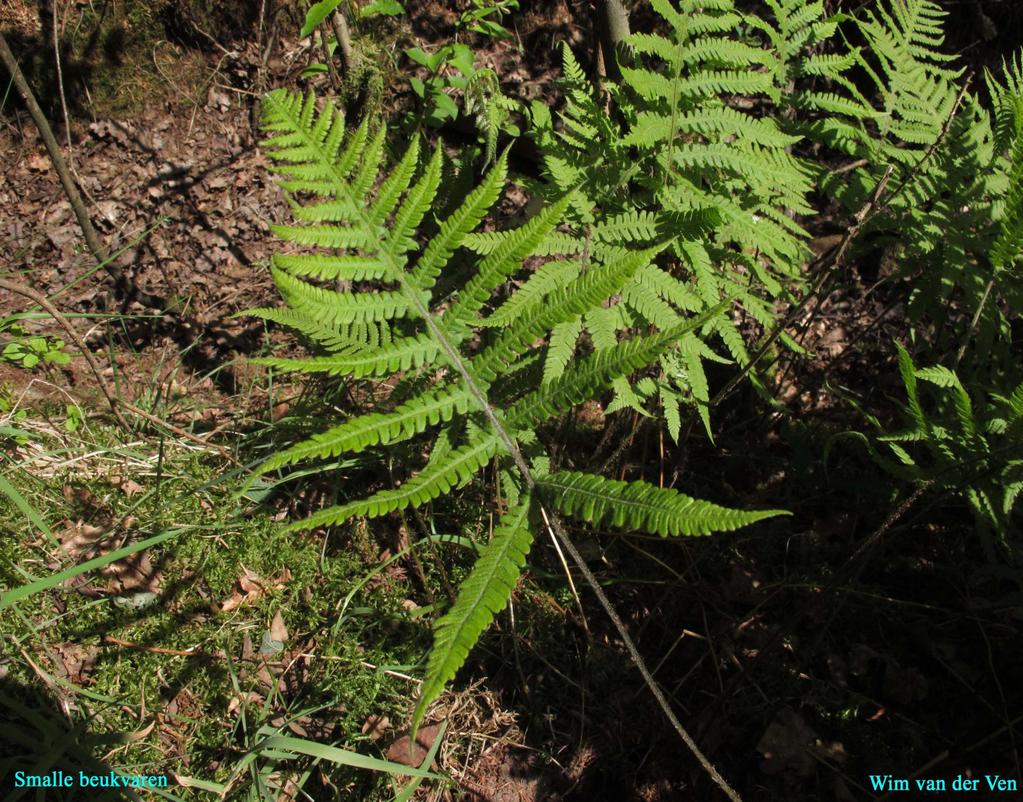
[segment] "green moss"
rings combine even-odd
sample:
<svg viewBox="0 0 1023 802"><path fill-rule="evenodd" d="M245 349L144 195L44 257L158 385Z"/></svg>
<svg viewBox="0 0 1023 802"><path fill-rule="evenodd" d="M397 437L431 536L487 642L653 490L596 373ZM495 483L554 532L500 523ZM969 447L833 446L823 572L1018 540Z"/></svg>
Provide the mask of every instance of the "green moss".
<svg viewBox="0 0 1023 802"><path fill-rule="evenodd" d="M89 419L88 428L77 434L41 434L34 444L52 457L52 470L33 476L10 459L0 463L0 474L29 500L58 536L70 523L90 514L93 523L120 522L115 531L138 538L177 528L180 534L149 551L150 566L161 573L156 597L139 607L133 594L92 596L89 588L61 587L34 595L0 613L0 629L11 644L4 682L31 691L44 725L62 721L57 696L47 688L36 668L65 683L57 689L70 703L70 716L90 736L58 755L57 764L78 765L106 754L108 767L130 773L178 772L210 782L231 781L241 756L269 732L296 735L284 722L296 718L312 739L379 756L379 750L360 730L369 715L386 715L399 722L408 712L410 684L372 666L413 666L425 651L429 632L422 621L411 621L402 604L414 591L400 575L379 582L362 582L375 569L372 542L363 552L313 536L285 535L267 513L235 498L236 483L218 462L181 445L165 443L157 483L158 444L119 446L119 434ZM28 581L19 569L39 578L74 564L75 558L35 531L7 496L0 494L0 517L10 528L0 542L0 577L7 588ZM336 786L352 788L359 798L374 799L387 790L386 776L326 768ZM277 665L261 673L258 655L278 611L289 632ZM263 758L233 780L239 799L256 789L276 767ZM262 588L226 612L224 603L245 595L238 581L247 574L258 577ZM338 603L359 584L342 622L338 624ZM201 792L173 788L182 799L207 798ZM136 483L127 494L114 472ZM90 574L95 588L105 589L107 579ZM88 665L74 668L79 657Z"/></svg>

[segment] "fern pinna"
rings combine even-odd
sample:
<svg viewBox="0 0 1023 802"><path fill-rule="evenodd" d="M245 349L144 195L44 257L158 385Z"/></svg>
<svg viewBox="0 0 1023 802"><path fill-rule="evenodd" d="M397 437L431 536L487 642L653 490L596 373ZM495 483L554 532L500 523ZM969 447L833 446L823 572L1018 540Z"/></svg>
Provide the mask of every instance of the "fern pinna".
<svg viewBox="0 0 1023 802"><path fill-rule="evenodd" d="M657 19L652 30L628 36L618 81L604 81L605 97L599 96L567 46L564 51L563 104L557 115L539 100L531 106L531 132L543 157L544 179L529 186L548 200L569 196L568 220L577 236L541 244L538 253L564 253L564 265L548 263L529 279L528 289L542 293L571 278L581 262L601 262L616 244L646 245L658 225L670 228L672 214L716 213L710 229L678 233L657 263L637 272L625 285L622 305L562 325L555 333L544 371L552 377L586 337L598 348L615 343L619 333L644 325L669 326L680 311L701 312L730 297L734 307L712 316L661 359L660 375L616 381L613 409L627 405L644 412L655 398L663 409L669 431L678 438L681 401L694 405L710 435L710 389L704 363L733 361L749 366L748 335L776 327L778 307L803 293L808 236L801 223L818 215L812 201L831 195L853 216L878 192L881 200L860 229L864 243L900 243L904 275L914 275L910 312L946 344L964 335L946 316L952 299L980 311L977 352L987 353L1007 323L991 290L1004 288L1004 270L991 276L983 261L1006 208L1009 109L1021 75L1017 64L1007 66L1004 83L986 79L996 110L994 118L972 93L961 89L961 73L941 51L943 11L931 0L884 0L851 14L828 16L822 0L766 0L760 10L729 0L650 0ZM784 330L777 330L780 342L794 345Z"/></svg>
<svg viewBox="0 0 1023 802"><path fill-rule="evenodd" d="M416 723L465 660L470 649L511 596L534 537L538 510L674 536L736 529L780 512L731 510L640 482L624 483L573 472L548 472L538 426L605 392L617 380L648 367L705 319L679 320L671 326L615 342L566 362L556 376L538 377L529 368L560 328L585 316L606 312L632 278L651 268L654 257L678 235L713 225L713 219L697 211L674 215L671 233L654 226L645 248L608 250L602 263L587 266L542 293L519 290L496 311L502 326L487 328L493 294L523 269L523 260L545 242L556 242L571 197L552 202L524 225L498 235L472 234L498 200L506 179L507 159L501 155L481 183L442 220L431 220L445 168L441 147L422 159L419 139L410 142L393 168L384 169L385 133L366 120L353 132L346 131L343 115L330 104L318 111L315 99L277 90L263 101L263 126L271 135L264 145L299 224L273 227L282 240L316 249L313 253L276 255L272 271L287 307L254 311L256 315L288 325L320 345L325 353L311 358L261 360L278 370L382 380L400 373L406 377L383 408L351 418L269 458L256 474L421 437L431 443L430 459L399 485L323 510L289 526L294 530L336 525L358 516L374 517L425 504L466 483L496 458L511 499L452 607L439 621L415 718ZM456 250L464 263L469 238L481 253L472 260L471 274L457 292L438 292L440 276L454 272ZM345 281L345 292L328 285ZM514 304L513 316L501 311Z"/></svg>
<svg viewBox="0 0 1023 802"><path fill-rule="evenodd" d="M679 438L681 402L694 406L710 435L710 390L705 367L706 362L750 362L743 330L773 326L775 300L789 296L800 278L808 237L793 215L814 212L806 199L812 187L810 170L789 152L801 137L786 132L771 113L779 94L780 57L750 36L751 17L740 12L732 0L683 0L679 9L667 0L655 0L650 4L660 20L656 30L632 34L627 40L628 63L622 65L620 82L604 81L614 111L610 115L567 45L564 50L563 106L559 124L546 104L534 100L531 110L532 132L544 160L545 182L534 185L538 193L552 199L567 194L571 200L569 218L581 240L598 243L612 239L615 243L647 241L655 224L670 228L675 216L713 212L713 225L704 230L678 232L658 264L636 273L625 286L623 303L610 314L594 316L562 334L566 340L587 333L598 346L613 343L617 332L644 325L667 326L681 312L720 309L661 360L661 375L632 383L618 380L612 409L627 406L643 412L651 399L661 403L671 436ZM735 299L734 309L718 307L723 298ZM587 258L600 260L604 255L591 246ZM747 109L755 104L764 110L755 114Z"/></svg>

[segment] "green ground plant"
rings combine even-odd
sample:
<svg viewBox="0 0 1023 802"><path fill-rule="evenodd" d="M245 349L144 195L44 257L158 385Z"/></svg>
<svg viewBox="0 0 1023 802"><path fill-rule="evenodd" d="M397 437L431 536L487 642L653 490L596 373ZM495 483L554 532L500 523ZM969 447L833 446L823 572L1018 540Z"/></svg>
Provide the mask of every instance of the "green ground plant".
<svg viewBox="0 0 1023 802"><path fill-rule="evenodd" d="M671 345L703 321L688 319L655 334L637 335L582 359L553 378L529 372L543 351L534 346L559 325L599 308L678 235L710 225L700 213L674 217L675 232L664 231L656 245L640 250L618 249L619 259L589 269L550 294L521 301L515 319L498 333L477 342L491 297L542 243L564 241L557 229L571 198L551 204L525 225L489 238L488 255L478 259L459 290L439 290L438 281L451 267L454 255L493 207L505 183L506 159L503 155L478 187L428 230L425 249L418 244L441 184L445 164L440 147L422 164L415 139L391 171L382 171L385 129L366 120L348 137L343 115L330 104L318 112L314 97L277 92L264 99L264 126L271 135L265 144L300 225L273 228L283 240L320 249L319 253L275 256L274 276L288 307L254 311L265 318L289 325L327 348L328 355L313 358L260 360L278 370L372 378L403 374L401 383L388 400L388 408L351 419L269 458L256 471L261 474L304 461L329 458L428 436L430 459L399 486L323 510L289 527L290 531L337 525L357 516L376 517L425 505L468 481L494 461L509 502L452 608L439 622L415 719L416 724L464 662L470 649L511 596L535 533L549 527L553 510L585 520L672 536L732 530L781 513L732 510L642 482L618 482L553 466L537 431L546 423L610 388L614 380L650 366ZM360 282L361 291L339 292L308 282L307 278Z"/></svg>
<svg viewBox="0 0 1023 802"><path fill-rule="evenodd" d="M383 405L292 446L261 464L257 474L373 448L396 449L409 476L396 486L319 511L289 529L310 529L422 507L468 482L492 463L502 482L501 518L450 611L439 620L415 722L458 670L482 632L511 596L535 533L548 529L559 544L550 514L676 536L730 530L776 514L725 509L641 482L623 483L554 466L544 446L544 423L613 390L609 413L627 406L646 414L646 400L657 397L672 437L680 436L682 402L693 404L710 435L708 360L754 367L746 331L788 342L778 303L800 304L820 288L826 273L808 282L807 222L820 212L813 203L830 196L847 210L860 237L895 229L911 266L935 259L940 266L912 294L918 325L958 287L964 306L983 318L978 262L1002 224L1015 228L1005 112L1019 71L1006 70L1007 90L991 79L994 113L969 93L941 50L941 10L929 0L897 0L856 16L827 16L822 2L769 1L764 16L741 11L731 0L654 1L666 34L636 33L621 48L621 82L603 81L601 96L566 47L563 107L559 123L545 104L533 103L531 132L543 157L545 180L525 183L545 204L526 224L502 231L479 231L507 178L504 155L471 193L444 197L447 169L440 149L421 160L419 138L399 146L394 168L385 171L386 127L367 118L351 133L337 108L281 91L265 98L266 147L300 226L275 226L277 236L317 252L275 256L273 274L287 306L254 313L294 328L326 351L322 357L261 360L276 370L398 382ZM495 294L526 271L526 282L497 302ZM713 341L724 344L728 358L717 355Z"/></svg>
<svg viewBox="0 0 1023 802"><path fill-rule="evenodd" d="M936 488L970 514L990 562L1019 561L1017 498L1023 485L1023 381L1018 358L1023 199L1023 66L1018 56L980 82L943 52L942 9L930 0L885 0L849 14L828 15L825 3L794 0L652 0L653 23L614 49L618 68L592 81L575 52L563 47L562 97L529 108L529 130L543 162L541 175L512 177L497 134L517 136L497 73L478 69L473 51L460 41L408 54L430 73L416 92L446 123L459 113L457 91L484 135L485 171L476 176L477 147L459 152L369 114L355 121L315 97L278 90L263 100L266 151L296 222L272 228L285 245L270 267L285 304L252 313L295 331L314 355L258 359L278 379L308 381L301 410L256 425L240 449L259 459L237 470L164 429L113 431L93 411L61 401L34 410L0 387L0 617L5 645L0 661L0 714L18 722L16 758L0 757L0 777L22 766L103 764L118 773L173 771L182 785L166 798L263 800L311 792L341 798L409 800L423 782L446 783L433 766L441 738L417 767L386 761L365 728L371 715L406 721L412 696L414 730L508 603L552 602L513 633L516 646L558 644L577 589L560 578L583 575L603 604L606 586L635 579L617 566L596 582L575 544L599 553L604 529L685 581L651 552L666 539L740 530L780 553L782 599L801 578L788 544L825 541L811 502L780 538L781 512L726 485L679 470L688 491L733 505L700 500L653 481L619 481L577 450L576 414L598 410L612 434L622 413L681 444L674 453L696 462L714 453L689 424L713 437L736 420L715 414L717 380L746 378L777 409L760 364L776 339L794 360L802 353L794 316L843 281L853 255L864 263L883 251L897 262L887 288L907 309L904 343L896 343L884 411L858 403L873 433L854 435L897 483L878 472L880 500ZM0 356L21 371L66 359L60 342L15 331L17 348ZM504 37L506 3L473 2L458 24L483 36ZM525 218L506 224L501 195L514 180L529 194ZM405 541L384 551L361 521L387 518ZM854 687L830 723L855 728L864 696ZM843 241L831 255L811 257L809 233L837 229ZM154 569L132 587L118 586L123 566L144 559ZM817 469L812 419L796 460ZM323 25L340 1L314 4L306 27ZM285 655L308 672L292 686L277 672L283 664ZM400 3L350 4L367 15L400 13ZM155 381L135 398L156 414L162 396ZM716 556L722 571L742 564L729 542ZM861 535L839 519L836 552ZM53 697L28 707L25 689L43 684ZM631 658L646 671L623 623L613 617ZM732 453L729 464L751 475L753 458ZM676 640L653 672L666 681ZM817 505L863 498L823 491ZM811 703L827 713L833 684Z"/></svg>
<svg viewBox="0 0 1023 802"><path fill-rule="evenodd" d="M4 642L0 704L6 726L0 734L0 771L7 781L17 770L42 774L55 767L101 773L169 775L174 782L158 798L262 800L305 785L322 767L339 787L359 798L395 798L390 786L411 788L424 778L442 782L430 769L398 765L373 755L372 741L357 734L369 715L402 714L409 681L393 676L417 660L417 626L400 604L408 592L401 581L368 582L377 572L359 552L325 550L321 542L283 533L278 525L233 500L234 480L203 452L180 443L123 442L122 433L95 421L71 433L53 424L41 410L25 409L16 422L22 458L14 462L0 428L0 514L5 522L0 555L0 627ZM287 666L301 653L310 653L305 682L292 684ZM284 641L271 624L277 615L287 631ZM304 728L321 728L319 738L300 735ZM40 683L50 691L47 699L30 690ZM338 617L336 601L349 599ZM385 637L397 628L407 637ZM85 798L75 790L67 799Z"/></svg>
<svg viewBox="0 0 1023 802"><path fill-rule="evenodd" d="M659 404L673 437L678 438L682 404L695 408L709 435L711 394L705 364L732 361L747 371L759 346L751 330L796 348L778 311L813 295L826 277L806 275L808 228L830 200L839 202L857 226L858 241L874 249L894 244L902 255L899 275L911 279L911 315L945 347L975 338L981 354L1005 340L1006 322L985 272L986 255L1013 200L1009 190L1012 108L1019 91L1019 66L1006 65L1003 78L987 77L990 106L964 87L952 57L942 53L941 9L927 0L899 0L856 15L826 15L824 4L774 0L760 13L741 10L730 0L673 4L660 0L651 4L668 31L627 36L621 82L603 81L610 113L567 47L564 54L564 106L557 121L545 103L533 102L531 131L544 160L546 182L528 185L546 199L570 193L569 218L579 240L644 242L652 224L692 210L715 210L719 220L705 237L678 236L655 268L640 272L625 285L622 304L592 320L577 320L555 332L551 352L561 363L586 336L599 347L614 342L613 332L639 325L669 326L681 310L703 312L729 297L733 301L661 358L661 374L630 385L619 379L611 409ZM944 317L952 298L979 316L970 334ZM546 267L531 279L539 293L558 284L554 267ZM628 223L608 234L593 223L596 215ZM556 272L569 277L577 268L578 250ZM1004 286L1009 274L1001 271L995 285Z"/></svg>

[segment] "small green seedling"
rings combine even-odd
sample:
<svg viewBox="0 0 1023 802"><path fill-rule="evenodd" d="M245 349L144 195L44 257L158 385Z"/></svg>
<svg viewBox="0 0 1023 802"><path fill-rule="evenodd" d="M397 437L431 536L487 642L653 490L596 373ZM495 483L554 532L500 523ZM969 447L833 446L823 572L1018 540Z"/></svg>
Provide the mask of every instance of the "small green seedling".
<svg viewBox="0 0 1023 802"><path fill-rule="evenodd" d="M64 349L65 343L61 338L50 338L43 336L28 336L20 335L5 345L0 353L0 358L9 363L30 369L41 363L46 364L63 365L70 363L71 357Z"/></svg>

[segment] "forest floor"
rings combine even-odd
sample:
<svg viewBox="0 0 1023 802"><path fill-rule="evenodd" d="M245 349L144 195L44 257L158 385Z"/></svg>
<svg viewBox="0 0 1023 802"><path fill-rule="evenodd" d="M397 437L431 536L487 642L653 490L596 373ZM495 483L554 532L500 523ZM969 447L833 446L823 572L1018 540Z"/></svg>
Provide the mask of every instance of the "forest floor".
<svg viewBox="0 0 1023 802"><path fill-rule="evenodd" d="M318 417L317 394L344 410L352 403L336 391L274 381L244 359L295 346L280 332L237 312L278 302L267 264L275 245L268 226L288 217L252 124L254 87L294 86L313 55L283 15L277 36L155 46L129 115L76 96L66 153L102 236L135 285L168 301L163 311L123 302L86 248L74 216L28 115L8 102L0 122L0 273L51 298L103 365L98 377L82 359L29 368L0 361L1 528L0 575L7 589L55 576L53 583L1 612L0 702L51 764L80 768L133 766L174 777L178 798L360 799L437 798L532 802L551 799L666 800L715 798L711 782L670 731L595 604L578 608L559 580L557 563L543 551L516 599L515 620L501 619L411 749L406 727L433 611L443 606L448 578L423 567L416 549L459 548L457 540L421 539L397 522L358 528L343 541L281 535L280 522L335 491L310 484L282 494L269 481L238 495L246 470L266 453L271 425L304 431ZM778 366L773 408L743 389L717 411L713 445L693 425L677 447L635 417L595 415L570 433L617 477L654 476L725 504L792 509L793 517L728 537L673 542L622 536L587 543L600 577L687 727L746 800L860 800L884 798L869 776L941 778L994 775L1023 781L1018 750L1023 599L1010 575L984 561L967 515L942 493L899 494L842 431L867 428L848 398L890 405L899 395L890 340L904 330L903 288L889 280L885 253L852 265L852 279L823 301L802 335L809 355ZM584 3L523 4L512 41L477 41L477 58L496 69L509 93L525 99L550 97L560 69L559 42L581 46L593 36ZM411 104L399 48L448 41L455 13L436 1L366 34L391 63L382 109L396 120ZM325 765L333 759L300 744L329 743L396 763L440 770L451 782L410 789L405 778ZM22 296L0 294L0 320L52 339L63 332ZM150 414L124 432L108 414L100 384ZM59 573L152 536L165 539L88 575ZM316 757L306 776L280 752ZM14 21L27 41L36 35L33 12ZM273 752L259 746L272 733L293 739ZM440 535L459 510L440 510ZM833 230L813 232L823 247Z"/></svg>

